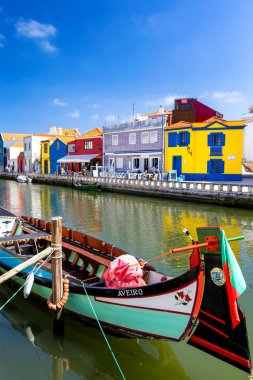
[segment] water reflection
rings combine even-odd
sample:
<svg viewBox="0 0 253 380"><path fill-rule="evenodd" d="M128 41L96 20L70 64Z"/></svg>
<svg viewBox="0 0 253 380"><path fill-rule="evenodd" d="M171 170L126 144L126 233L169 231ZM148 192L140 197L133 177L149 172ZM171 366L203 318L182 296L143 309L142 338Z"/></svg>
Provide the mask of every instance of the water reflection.
<svg viewBox="0 0 253 380"><path fill-rule="evenodd" d="M0 193L3 207L19 215L24 214L49 220L52 216L62 216L64 225L89 233L114 244L147 260L168 251L169 249L189 244L189 240L182 232L184 228L188 228L195 239L195 227L210 225L222 225L228 237L244 235L245 240L230 243L239 261L248 286L240 300L246 316L251 350L253 354L253 321L252 317L253 277L252 265L253 255L253 211L169 200L110 193L87 193L60 187L20 184L13 181L0 180ZM20 300L20 305L12 302L0 317L1 329L1 355L0 378L5 380L26 378L33 380L36 372L36 380L52 378L52 366L55 359L54 367L61 374L63 370L68 379L116 379L120 378L117 368L99 331L76 321L67 322L66 334L63 348L52 336L51 315L40 304L28 299L24 307L24 300ZM248 378L245 373L189 346L184 342L176 344L158 341L144 341L133 339L126 339L109 336L109 340L127 379L143 378L150 380L155 378L164 379L174 379L209 380L216 378L239 380ZM167 257L157 265L160 270L175 276L185 270L189 258L182 255L176 260ZM43 365L36 355L34 347L25 334L24 326L30 327L35 339L34 343ZM18 364L13 367L13 356Z"/></svg>
<svg viewBox="0 0 253 380"><path fill-rule="evenodd" d="M63 339L52 334L52 314L47 309L46 304L42 304L37 299L31 298L24 307L24 299L18 295L12 303L2 313L2 324L9 323L16 332L17 340L23 348L20 353L19 360L23 362L22 372L26 371L31 372L33 367L39 366L37 379L52 378L56 380L62 380L64 372L69 372L68 378L102 379L121 379L120 375L100 331L65 315L65 335ZM146 340L121 338L106 334L111 346L126 378L133 379L141 377L148 378L152 371L154 378L167 379L168 370L176 374L178 379L187 379L187 376L167 342L148 341ZM17 377L16 367L8 369L13 357L8 350L1 354L1 370L6 370L5 380L23 378L22 376ZM4 285L0 290L1 303L13 293L12 287ZM6 343L1 337L1 344ZM35 379L29 375L25 378Z"/></svg>

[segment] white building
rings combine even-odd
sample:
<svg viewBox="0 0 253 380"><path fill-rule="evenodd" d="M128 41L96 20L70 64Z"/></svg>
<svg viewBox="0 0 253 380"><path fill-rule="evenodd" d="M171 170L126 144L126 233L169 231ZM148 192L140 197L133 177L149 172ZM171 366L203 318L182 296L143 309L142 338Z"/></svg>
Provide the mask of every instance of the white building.
<svg viewBox="0 0 253 380"><path fill-rule="evenodd" d="M24 151L24 144L20 142L15 143L7 148L7 164L11 169L12 171L17 172L18 172L18 161L17 159L20 153Z"/></svg>
<svg viewBox="0 0 253 380"><path fill-rule="evenodd" d="M37 135L28 136L24 138L24 170L27 174L28 173L34 172L39 173L40 171L41 147L41 141L47 140L52 136L48 134L35 134Z"/></svg>
<svg viewBox="0 0 253 380"><path fill-rule="evenodd" d="M253 160L253 107L252 105L249 109L249 113L242 116L242 120L245 122L244 135L243 157L243 162L252 162Z"/></svg>

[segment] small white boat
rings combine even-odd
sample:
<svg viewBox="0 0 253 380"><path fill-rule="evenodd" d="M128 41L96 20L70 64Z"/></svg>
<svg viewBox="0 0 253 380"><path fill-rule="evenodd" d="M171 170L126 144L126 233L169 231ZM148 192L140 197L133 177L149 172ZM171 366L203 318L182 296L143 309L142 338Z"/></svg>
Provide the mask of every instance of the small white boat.
<svg viewBox="0 0 253 380"><path fill-rule="evenodd" d="M18 175L17 178L17 182L22 183L30 183L32 182L32 178L29 177L24 175Z"/></svg>

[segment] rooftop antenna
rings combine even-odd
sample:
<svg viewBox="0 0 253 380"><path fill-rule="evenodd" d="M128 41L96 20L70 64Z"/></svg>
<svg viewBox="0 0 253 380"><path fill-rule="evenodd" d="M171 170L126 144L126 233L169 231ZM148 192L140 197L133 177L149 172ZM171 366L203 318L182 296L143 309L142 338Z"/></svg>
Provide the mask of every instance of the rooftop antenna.
<svg viewBox="0 0 253 380"><path fill-rule="evenodd" d="M133 103L133 119L134 121L135 113L135 103Z"/></svg>

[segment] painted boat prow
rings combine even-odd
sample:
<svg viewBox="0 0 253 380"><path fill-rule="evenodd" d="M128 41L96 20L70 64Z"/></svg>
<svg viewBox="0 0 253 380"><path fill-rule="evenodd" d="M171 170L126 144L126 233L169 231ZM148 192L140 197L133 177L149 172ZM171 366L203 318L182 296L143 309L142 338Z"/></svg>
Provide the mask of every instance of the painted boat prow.
<svg viewBox="0 0 253 380"><path fill-rule="evenodd" d="M201 228L197 229L199 243L204 243L211 237L217 244L212 246L212 250L205 248L201 249L205 265L205 288L200 310L198 316L198 324L196 328L187 343L249 373L252 373L252 367L245 316L237 301L232 305L228 292L226 284L229 278L225 278L222 265L222 254L221 249L223 236L220 227L211 227L209 228ZM231 308L237 308L239 321L236 327L233 327L231 316Z"/></svg>

